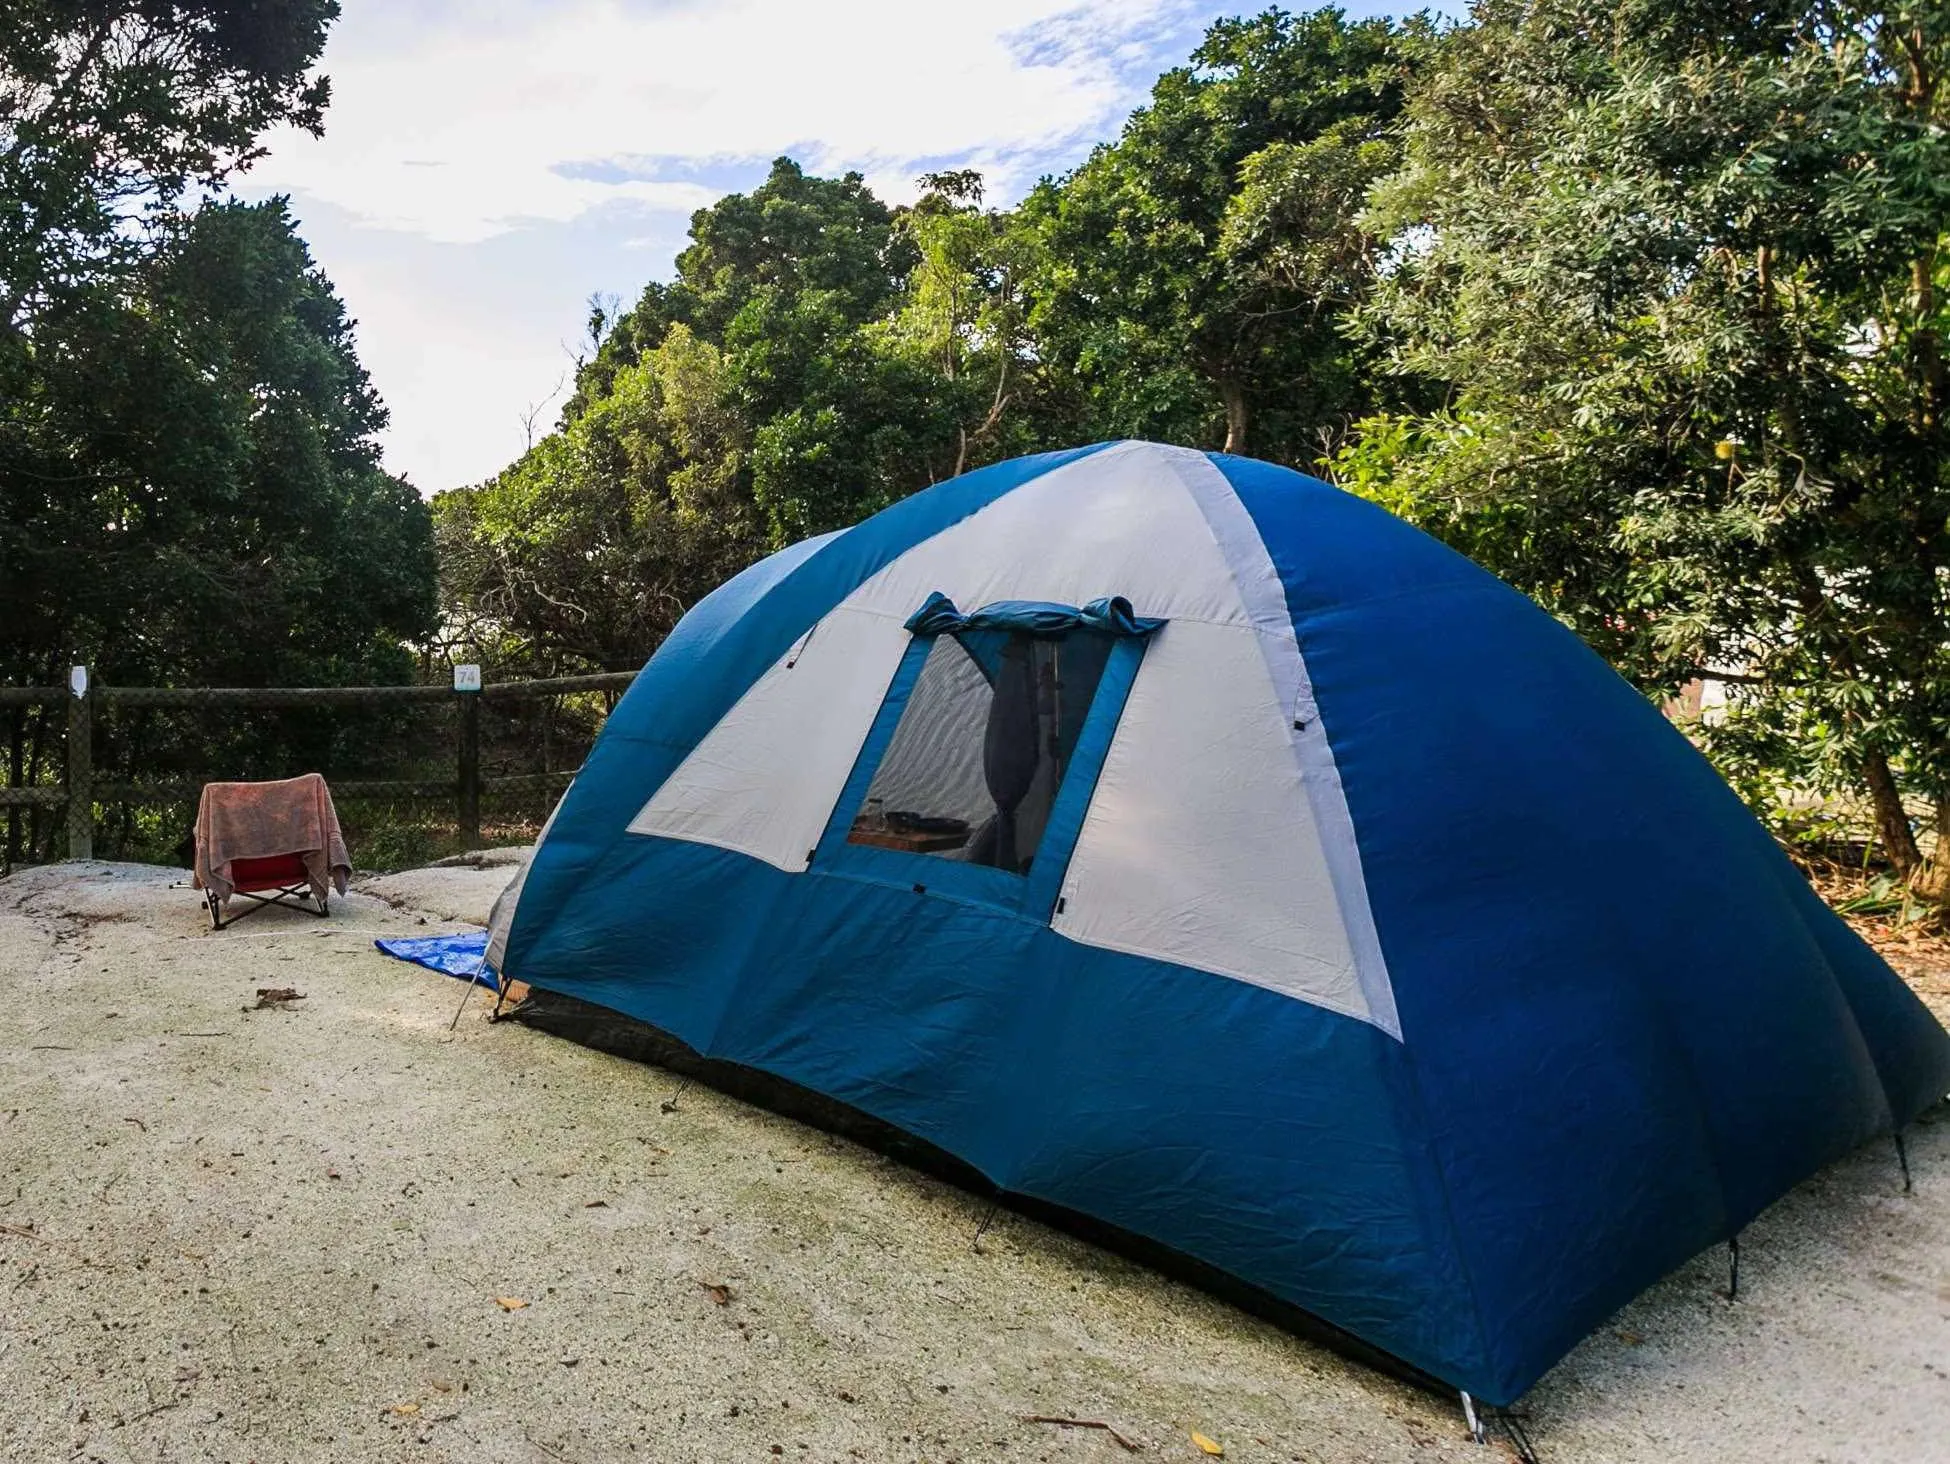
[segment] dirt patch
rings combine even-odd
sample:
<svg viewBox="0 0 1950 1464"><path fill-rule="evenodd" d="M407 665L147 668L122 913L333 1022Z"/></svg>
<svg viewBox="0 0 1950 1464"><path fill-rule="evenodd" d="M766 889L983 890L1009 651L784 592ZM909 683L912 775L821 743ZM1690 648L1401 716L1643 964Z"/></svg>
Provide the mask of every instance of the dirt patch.
<svg viewBox="0 0 1950 1464"><path fill-rule="evenodd" d="M1195 1431L1237 1461L1481 1461L1450 1401L1416 1393L1082 1243L1006 1215L974 1246L985 1204L840 1141L694 1086L668 1109L676 1079L510 1025L488 1025L478 998L450 1036L463 985L376 954L375 935L432 933L484 915L512 866L408 871L335 901L329 921L275 909L217 934L178 871L82 864L0 880L0 998L16 1019L0 1072L0 1458L545 1461L793 1459L827 1461L1203 1459ZM1704 1255L1627 1308L1535 1389L1529 1411L1544 1458L1559 1461L1923 1460L1941 1450L1950 1408L1950 1127L1940 1113L1910 1133L1916 1193L1903 1195L1888 1144L1874 1145L1785 1198L1745 1235L1741 1301L1726 1302L1724 1257ZM259 991L303 991L288 1010L245 1010Z"/></svg>
<svg viewBox="0 0 1950 1464"><path fill-rule="evenodd" d="M1950 941L1940 929L1925 928L1917 924L1898 925L1885 919L1851 917L1849 923L1911 986L1941 1021L1950 1026Z"/></svg>

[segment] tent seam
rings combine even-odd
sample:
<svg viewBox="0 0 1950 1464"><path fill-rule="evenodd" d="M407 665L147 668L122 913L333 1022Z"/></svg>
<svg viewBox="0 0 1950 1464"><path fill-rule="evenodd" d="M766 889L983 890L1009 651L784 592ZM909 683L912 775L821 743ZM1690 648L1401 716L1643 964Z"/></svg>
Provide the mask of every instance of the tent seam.
<svg viewBox="0 0 1950 1464"><path fill-rule="evenodd" d="M1252 627L1259 634L1262 657L1266 658L1266 626L1253 616L1246 587L1240 580L1239 571L1186 470L1189 457L1216 476L1245 519L1278 589L1281 618L1273 623L1274 641L1291 641L1299 678L1296 688L1295 727L1311 722L1325 741L1325 763L1353 862L1349 881L1359 894L1359 920L1350 908L1350 899L1316 792L1318 769L1311 769L1301 747L1289 735L1287 744L1294 768L1299 775L1350 955L1373 1024L1399 1043L1403 1041L1398 1003L1366 889L1367 879L1338 763L1322 718L1314 682L1300 639L1300 626L1279 571L1252 516L1212 454L1183 450L1167 453L1170 466L1212 540ZM1362 958L1363 946L1371 948L1379 979L1371 983ZM1280 695L1280 677L1270 658L1265 660L1270 689ZM1282 704L1282 718L1290 714Z"/></svg>

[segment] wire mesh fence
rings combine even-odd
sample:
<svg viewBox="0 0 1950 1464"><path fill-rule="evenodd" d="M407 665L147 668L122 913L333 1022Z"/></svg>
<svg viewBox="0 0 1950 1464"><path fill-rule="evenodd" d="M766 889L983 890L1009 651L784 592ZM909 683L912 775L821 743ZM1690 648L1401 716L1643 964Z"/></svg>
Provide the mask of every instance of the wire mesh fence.
<svg viewBox="0 0 1950 1464"><path fill-rule="evenodd" d="M270 780L318 771L330 784L349 846L361 868L396 869L482 845L532 841L635 672L486 684L471 692L438 685L308 688L169 688L100 686L78 667L71 687L0 687L0 730L7 738L0 811L5 865L90 857L185 865L192 861L195 805L205 782Z"/></svg>

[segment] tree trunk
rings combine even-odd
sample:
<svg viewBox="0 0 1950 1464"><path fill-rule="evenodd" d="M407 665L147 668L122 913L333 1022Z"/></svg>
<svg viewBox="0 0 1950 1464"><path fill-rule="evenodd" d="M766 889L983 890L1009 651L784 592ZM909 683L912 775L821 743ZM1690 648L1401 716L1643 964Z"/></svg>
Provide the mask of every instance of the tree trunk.
<svg viewBox="0 0 1950 1464"><path fill-rule="evenodd" d="M1873 801L1878 835L1886 855L1898 873L1906 879L1915 877L1924 863L1902 802L1900 791L1886 759L1879 753L1870 753L1864 761L1863 776Z"/></svg>
<svg viewBox="0 0 1950 1464"><path fill-rule="evenodd" d="M1229 380L1221 380L1218 385L1225 407L1227 430L1223 451L1232 454L1244 454L1247 448L1248 409L1243 391L1237 383Z"/></svg>
<svg viewBox="0 0 1950 1464"><path fill-rule="evenodd" d="M1939 796L1934 803L1935 843L1930 857L1910 882L1918 895L1936 904L1950 906L1950 796Z"/></svg>

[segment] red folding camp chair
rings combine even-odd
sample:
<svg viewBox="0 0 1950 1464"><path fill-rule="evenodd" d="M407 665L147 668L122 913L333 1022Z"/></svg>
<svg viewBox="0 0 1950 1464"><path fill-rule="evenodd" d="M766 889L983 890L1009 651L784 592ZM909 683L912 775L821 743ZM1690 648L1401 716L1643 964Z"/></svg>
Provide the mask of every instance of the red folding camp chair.
<svg viewBox="0 0 1950 1464"><path fill-rule="evenodd" d="M324 778L314 773L278 781L205 784L197 813L193 883L204 892L214 930L220 930L265 906L290 902L294 908L322 917L328 915L329 885L345 893L351 865ZM225 902L232 893L254 902L232 919L224 919Z"/></svg>
<svg viewBox="0 0 1950 1464"><path fill-rule="evenodd" d="M254 905L227 920L223 918L220 899L214 891L204 891L214 930L221 930L265 906L292 901L297 909L322 917L329 915L328 894L318 894L313 908L310 882L303 855L295 853L263 858L239 858L231 861L230 872L233 894L254 901Z"/></svg>

